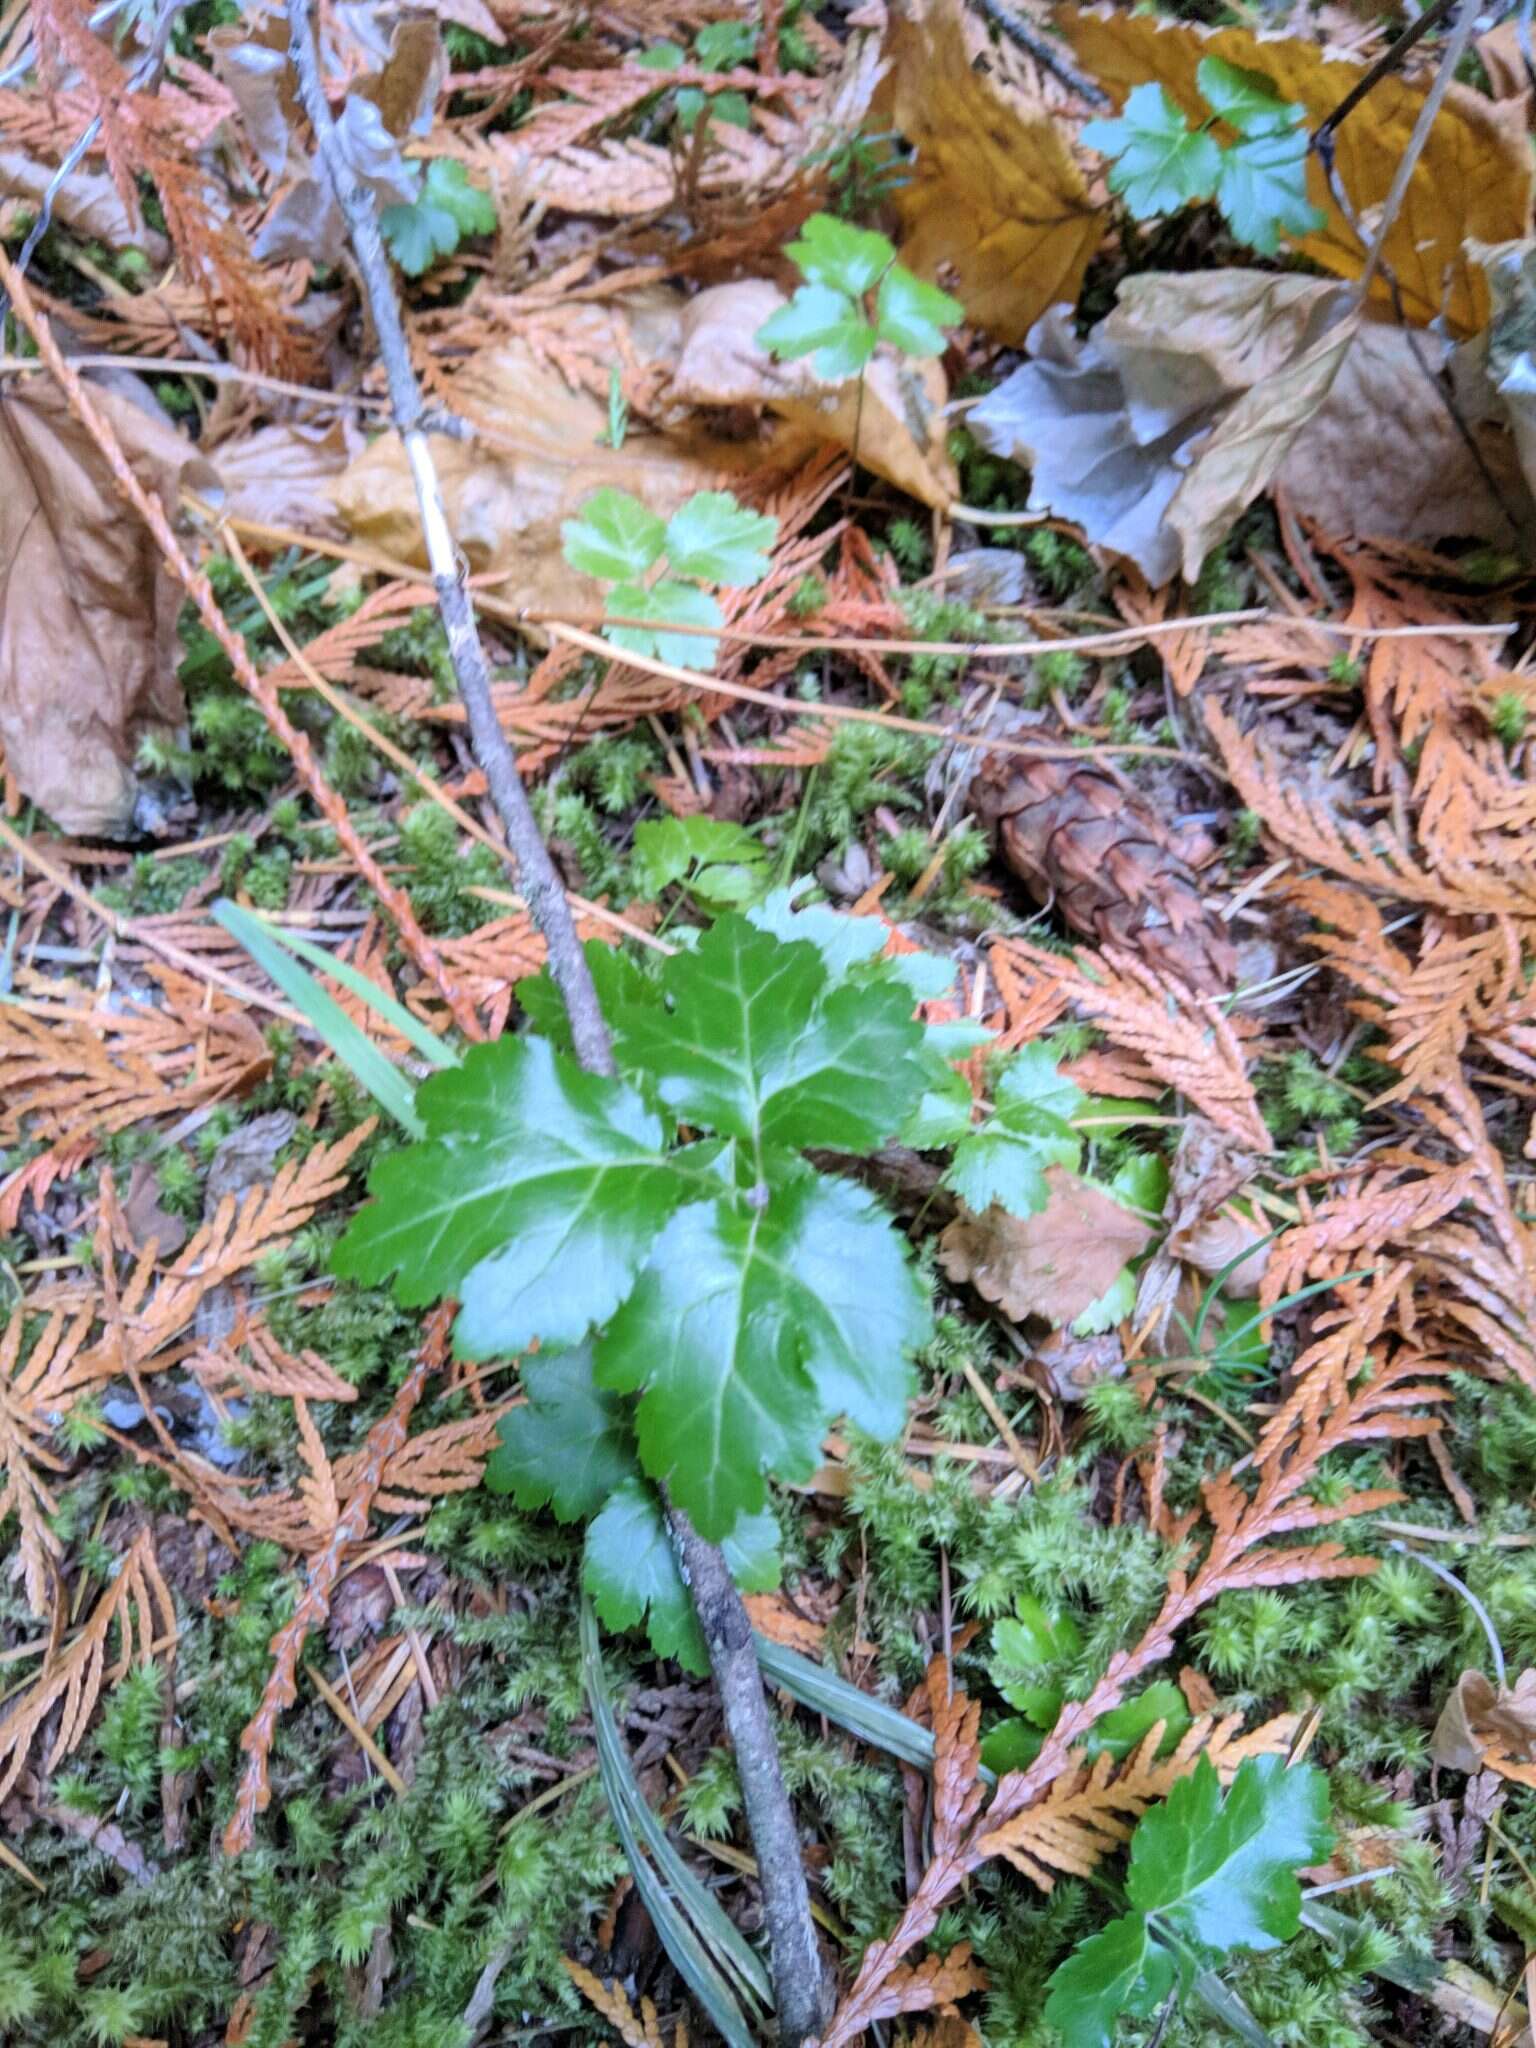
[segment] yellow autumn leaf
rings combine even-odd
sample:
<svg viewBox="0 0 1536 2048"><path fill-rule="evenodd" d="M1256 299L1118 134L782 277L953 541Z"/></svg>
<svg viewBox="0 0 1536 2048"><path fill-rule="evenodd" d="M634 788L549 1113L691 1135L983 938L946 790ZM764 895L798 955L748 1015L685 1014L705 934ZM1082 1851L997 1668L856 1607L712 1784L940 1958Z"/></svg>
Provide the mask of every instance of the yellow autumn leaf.
<svg viewBox="0 0 1536 2048"><path fill-rule="evenodd" d="M1406 314L1420 324L1444 315L1455 334L1470 335L1485 326L1490 308L1486 280L1462 249L1465 239L1513 240L1529 231L1534 171L1523 101L1493 102L1468 87L1451 86L1383 250L1400 284ZM1208 111L1196 85L1196 68L1206 55L1266 74L1283 100L1306 107L1307 127L1315 129L1364 75L1364 64L1332 57L1312 41L1233 27L1212 30L1116 8L1065 6L1056 17L1080 62L1120 101L1140 82L1159 81L1190 117L1204 118ZM1336 132L1335 176L1355 215L1366 227L1388 193L1428 89L1428 73L1407 79L1394 75L1381 79ZM1297 240L1295 246L1322 267L1347 279L1359 276L1365 259L1361 241L1333 200L1315 156L1308 169L1308 197L1328 216L1322 229ZM1390 287L1378 277L1374 295L1390 304Z"/></svg>
<svg viewBox="0 0 1536 2048"><path fill-rule="evenodd" d="M971 320L1001 341L1018 346L1041 314L1055 302L1076 302L1086 268L1104 233L1105 214L1091 203L1086 181L1052 112L973 70L957 0L913 0L891 20L886 48L892 71L882 106L917 151L911 179L894 197L905 234L901 256L914 271L952 283Z"/></svg>

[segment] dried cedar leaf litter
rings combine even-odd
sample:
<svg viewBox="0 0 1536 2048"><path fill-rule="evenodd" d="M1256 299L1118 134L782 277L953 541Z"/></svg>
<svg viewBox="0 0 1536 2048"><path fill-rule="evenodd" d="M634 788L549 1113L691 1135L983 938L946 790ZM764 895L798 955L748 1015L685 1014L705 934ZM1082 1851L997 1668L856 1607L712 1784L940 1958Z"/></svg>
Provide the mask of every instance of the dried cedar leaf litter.
<svg viewBox="0 0 1536 2048"><path fill-rule="evenodd" d="M0 2034L6 2042L408 2048L599 2033L649 2048L790 2033L931 2048L1184 2048L1227 2037L1344 2048L1524 2037L1536 1923L1532 1704L1536 827L1531 788L1532 119L1515 14L1301 5L1215 26L1186 8L600 0L577 14L510 1L148 14L29 0L0 25L0 1552ZM616 1076L569 1062L571 958L587 959ZM500 727L560 872L543 886L491 737ZM657 1477L723 1538L680 1575ZM334 1250L394 1206L396 1284Z"/></svg>

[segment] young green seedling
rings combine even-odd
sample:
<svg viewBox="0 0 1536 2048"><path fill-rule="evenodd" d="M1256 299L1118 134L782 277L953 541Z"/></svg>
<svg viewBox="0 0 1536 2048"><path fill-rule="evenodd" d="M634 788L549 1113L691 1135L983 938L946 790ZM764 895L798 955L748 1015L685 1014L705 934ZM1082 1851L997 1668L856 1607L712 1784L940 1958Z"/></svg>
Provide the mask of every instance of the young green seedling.
<svg viewBox="0 0 1536 2048"><path fill-rule="evenodd" d="M1174 212L1189 204L1214 198L1234 235L1267 256L1277 253L1281 231L1300 237L1322 226L1326 217L1307 199L1308 140L1303 107L1281 101L1265 74L1208 57L1199 64L1196 83L1211 113L1193 130L1183 110L1162 85L1148 82L1131 90L1120 118L1092 121L1082 129L1081 141L1112 159L1107 181L1139 221ZM1235 140L1217 136L1218 122L1235 132Z"/></svg>
<svg viewBox="0 0 1536 2048"><path fill-rule="evenodd" d="M710 670L716 661L719 641L703 633L668 633L667 626L720 627L725 616L708 584L747 588L764 577L777 528L777 520L742 507L730 492L698 492L665 522L632 494L607 486L590 496L577 516L562 525L564 557L571 567L611 585L604 605L608 617L649 623L606 626L604 636L620 649L691 669Z"/></svg>
<svg viewBox="0 0 1536 2048"><path fill-rule="evenodd" d="M756 341L782 361L813 355L816 375L835 383L862 376L881 341L912 358L940 355L945 347L945 329L960 322L964 310L951 295L917 277L897 261L893 245L883 234L855 227L828 214L813 215L798 238L785 251L805 278L790 300L757 329Z"/></svg>

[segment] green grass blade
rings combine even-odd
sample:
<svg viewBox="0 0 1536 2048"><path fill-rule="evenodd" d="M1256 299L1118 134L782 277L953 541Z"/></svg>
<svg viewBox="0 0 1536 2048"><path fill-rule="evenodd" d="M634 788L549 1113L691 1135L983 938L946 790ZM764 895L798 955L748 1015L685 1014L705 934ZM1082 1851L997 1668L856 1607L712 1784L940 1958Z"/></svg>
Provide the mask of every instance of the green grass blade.
<svg viewBox="0 0 1536 2048"><path fill-rule="evenodd" d="M930 1772L934 1761L934 1739L931 1731L895 1708L869 1696L837 1674L756 1633L755 1644L759 1665L766 1678L811 1710L826 1716L860 1739L917 1768ZM983 1767L980 1774L986 1783L995 1783L995 1775Z"/></svg>
<svg viewBox="0 0 1536 2048"><path fill-rule="evenodd" d="M324 948L299 934L260 920L266 933L303 960L341 983L420 1053L434 1068L443 1069L458 1065L457 1057L447 1044L407 1008L348 962L336 958Z"/></svg>
<svg viewBox="0 0 1536 2048"><path fill-rule="evenodd" d="M238 940L267 975L296 1006L332 1053L345 1065L364 1089L413 1137L422 1138L426 1130L414 1108L414 1089L409 1081L336 1002L305 966L291 955L269 927L226 898L213 905L213 916Z"/></svg>
<svg viewBox="0 0 1536 2048"><path fill-rule="evenodd" d="M730 2048L755 2048L755 2035L730 1984L716 1965L717 1958L767 2012L772 2010L771 1986L764 1966L719 1905L681 1859L637 1785L614 1718L599 1647L597 1625L589 1603L582 1600L580 1630L585 1688L593 1721L601 1780L639 1892L671 1959Z"/></svg>

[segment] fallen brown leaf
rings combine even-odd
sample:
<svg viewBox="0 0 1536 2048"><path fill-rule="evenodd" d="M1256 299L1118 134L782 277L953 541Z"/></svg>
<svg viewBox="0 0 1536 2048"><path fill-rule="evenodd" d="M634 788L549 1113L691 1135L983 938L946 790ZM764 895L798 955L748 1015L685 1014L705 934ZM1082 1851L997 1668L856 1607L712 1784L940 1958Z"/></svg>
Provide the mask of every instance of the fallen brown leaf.
<svg viewBox="0 0 1536 2048"><path fill-rule="evenodd" d="M1526 1670L1510 1688L1497 1686L1481 1672L1471 1668L1461 1674L1438 1719L1431 1744L1432 1758L1441 1766L1468 1773L1488 1769L1525 1786L1536 1788L1536 1670Z"/></svg>
<svg viewBox="0 0 1536 2048"><path fill-rule="evenodd" d="M1052 1166L1045 1175L1051 1190L1045 1210L1023 1219L994 1204L981 1216L964 1212L947 1226L940 1239L940 1260L949 1278L971 1284L1015 1322L1035 1314L1066 1325L1106 1292L1124 1265L1143 1251L1152 1233L1149 1225L1098 1188L1062 1168Z"/></svg>
<svg viewBox="0 0 1536 2048"><path fill-rule="evenodd" d="M1452 85L1429 135L1399 215L1386 237L1384 256L1400 284L1407 316L1423 325L1443 315L1453 333L1466 336L1485 326L1489 305L1486 283L1463 248L1468 237L1500 242L1526 233L1532 204L1533 161L1520 100L1491 101L1468 86ZM1122 8L1065 6L1055 16L1082 64L1120 101L1137 83L1160 81L1189 116L1203 120L1208 112L1195 84L1198 64L1207 55L1265 74L1281 99L1304 106L1311 129L1334 110L1365 73L1364 63L1338 60L1314 40L1232 27L1212 30ZM1380 78L1335 134L1336 173L1356 218L1364 220L1385 201L1427 93L1426 76ZM1361 241L1332 199L1315 156L1309 167L1309 198L1327 215L1324 227L1294 243L1301 252L1335 275L1355 279L1364 267ZM1391 305L1391 286L1378 276L1374 295L1385 306Z"/></svg>
<svg viewBox="0 0 1536 2048"><path fill-rule="evenodd" d="M762 466L766 456L758 444L715 439L693 428L675 435L630 432L619 451L600 444L607 427L607 405L583 391L573 390L522 341L512 338L472 356L444 388L444 400L478 430L473 441L435 435L430 439L450 524L475 573L494 573L498 598L521 605L587 614L602 604L602 585L566 565L560 528L598 488L612 486L631 492L664 517L700 489L718 488L733 475ZM384 434L344 472L334 487L335 508L353 534L398 558L426 565L414 486L400 437Z"/></svg>
<svg viewBox="0 0 1536 2048"><path fill-rule="evenodd" d="M170 251L165 237L142 222L133 222L110 175L79 166L67 173L52 194L53 218L86 239L98 241L113 249L135 248L142 251L152 268L163 267ZM0 200L20 200L36 211L57 174L57 166L39 162L22 149L0 149Z"/></svg>
<svg viewBox="0 0 1536 2048"><path fill-rule="evenodd" d="M350 462L362 452L364 442L354 422L342 415L322 427L287 423L269 424L237 439L219 443L215 456L222 493L220 508L231 515L274 526L287 527L322 536L343 531L334 506L334 486Z"/></svg>
<svg viewBox="0 0 1536 2048"><path fill-rule="evenodd" d="M133 764L140 744L148 735L172 736L186 715L176 672L181 650L175 633L180 599L146 527L126 510L105 462L51 380L35 376L0 393L0 742L20 789L68 834L114 837L131 831L140 790ZM197 460L195 450L172 427L108 388L91 391L125 447L137 475L173 509L181 480Z"/></svg>
<svg viewBox="0 0 1536 2048"><path fill-rule="evenodd" d="M906 232L902 260L923 275L952 280L970 318L1000 340L1017 346L1046 308L1062 300L1076 301L1085 271L1104 234L1107 215L1090 200L1087 184L1053 112L974 69L957 0L923 0L892 16L886 46L893 67L879 103L917 151L909 179L896 193L895 206Z"/></svg>
<svg viewBox="0 0 1536 2048"><path fill-rule="evenodd" d="M830 385L816 376L809 358L779 364L755 342L758 329L785 301L785 295L767 280L748 280L714 287L699 294L682 315L680 352L666 396L675 404L707 407L762 406L804 435L855 451L861 464L933 508L945 509L957 498L958 478L947 448L946 381L937 360L915 362L882 347L860 380Z"/></svg>

